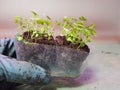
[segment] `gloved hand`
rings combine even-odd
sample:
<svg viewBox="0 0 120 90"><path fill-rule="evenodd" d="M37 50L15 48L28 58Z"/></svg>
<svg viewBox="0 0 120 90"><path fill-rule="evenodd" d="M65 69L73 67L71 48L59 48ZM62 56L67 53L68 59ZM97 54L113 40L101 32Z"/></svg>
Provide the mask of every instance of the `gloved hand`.
<svg viewBox="0 0 120 90"><path fill-rule="evenodd" d="M6 38L2 38L4 39L0 39L0 54L3 54L1 55L0 56L0 90L13 90L13 88L21 84L18 83L29 84L37 84L42 85L46 84L50 82L50 72L47 72L46 70L39 66L34 64L23 61L17 61L16 59L12 59L17 57L15 52L13 40L12 40ZM5 57L8 56L10 57ZM8 58L11 57L12 57L12 58ZM10 83L13 82L15 83ZM6 56L3 56L4 55Z"/></svg>
<svg viewBox="0 0 120 90"><path fill-rule="evenodd" d="M16 58L16 53L15 52L14 45L13 41L7 38L3 38L1 39L0 40L0 54L1 54L15 58ZM16 83L8 82L4 80L2 81L0 81L0 90L12 90L16 87L22 84Z"/></svg>
<svg viewBox="0 0 120 90"><path fill-rule="evenodd" d="M1 82L3 80L11 82L14 82L26 84L43 85L49 83L50 79L50 73L48 71L41 67L37 65L24 61L19 61L10 57L4 56L5 55L0 55L0 78Z"/></svg>

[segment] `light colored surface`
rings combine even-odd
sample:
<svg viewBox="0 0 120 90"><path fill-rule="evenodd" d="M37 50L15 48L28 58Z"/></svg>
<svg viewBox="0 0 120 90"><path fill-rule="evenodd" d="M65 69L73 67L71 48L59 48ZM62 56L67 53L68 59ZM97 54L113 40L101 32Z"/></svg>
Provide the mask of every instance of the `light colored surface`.
<svg viewBox="0 0 120 90"><path fill-rule="evenodd" d="M88 84L84 83L83 85L77 87L69 88L65 88L67 89L61 88L61 89L59 88L58 90L120 90L120 42L119 44L104 42L98 42L94 43L91 43L90 45L91 51L92 49L91 53L87 59L87 65L88 63L87 67L90 69L91 69L93 77L90 78L90 80L91 82L87 83ZM90 81L89 80L87 81L86 82Z"/></svg>
<svg viewBox="0 0 120 90"><path fill-rule="evenodd" d="M13 31L14 33L13 29L16 29L16 27L13 20L16 15L18 15L26 17L31 16L30 10L33 10L39 13L40 15L41 16L45 14L51 16L51 18L56 19L60 19L61 17L68 16L75 17L82 16L82 15L87 17L88 21L88 23L90 22L95 23L97 32L97 35L102 35L107 36L105 35L116 36L120 36L120 0L0 0L0 32L3 31L3 33L5 29L7 29L12 32ZM4 34L6 34L5 32Z"/></svg>
<svg viewBox="0 0 120 90"><path fill-rule="evenodd" d="M52 80L53 85L49 85L45 88L41 89L39 87L27 86L19 87L19 90L116 90L120 90L120 43L110 42L92 42L94 43L90 43L89 45L91 49L91 52L86 61L87 63L83 72L80 77L79 77L75 79L59 79L54 79L53 77L53 82Z"/></svg>

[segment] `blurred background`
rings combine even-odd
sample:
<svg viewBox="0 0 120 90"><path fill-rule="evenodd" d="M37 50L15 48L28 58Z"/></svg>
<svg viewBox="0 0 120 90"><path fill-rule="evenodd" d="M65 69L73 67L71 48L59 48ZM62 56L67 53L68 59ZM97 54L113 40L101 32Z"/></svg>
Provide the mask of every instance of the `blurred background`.
<svg viewBox="0 0 120 90"><path fill-rule="evenodd" d="M83 15L84 16L87 18L89 23L91 22L95 23L97 32L97 36L93 39L96 40L107 40L120 41L120 0L0 0L0 38L4 37L8 37L12 38L14 35L14 34L18 32L17 27L17 26L14 22L14 16L18 15L27 17L30 16L31 16L30 10L33 10L39 13L41 16L45 14L48 15L54 19L59 19L65 16L71 16L78 17Z"/></svg>

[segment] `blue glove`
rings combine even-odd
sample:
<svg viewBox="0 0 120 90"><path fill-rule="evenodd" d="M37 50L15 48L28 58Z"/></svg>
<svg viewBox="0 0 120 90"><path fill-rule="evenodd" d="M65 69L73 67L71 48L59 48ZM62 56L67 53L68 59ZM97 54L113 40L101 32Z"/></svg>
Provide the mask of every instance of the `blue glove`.
<svg viewBox="0 0 120 90"><path fill-rule="evenodd" d="M50 79L50 73L46 70L39 66L34 64L23 61L18 61L15 59L10 58L6 56L0 55L0 80L5 80L9 82L13 82L27 84L36 84L43 85L49 83Z"/></svg>

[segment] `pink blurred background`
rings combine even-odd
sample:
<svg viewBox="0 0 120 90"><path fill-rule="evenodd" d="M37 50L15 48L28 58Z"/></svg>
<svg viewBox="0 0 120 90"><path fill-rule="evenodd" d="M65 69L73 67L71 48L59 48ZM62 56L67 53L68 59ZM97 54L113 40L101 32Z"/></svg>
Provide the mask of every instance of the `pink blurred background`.
<svg viewBox="0 0 120 90"><path fill-rule="evenodd" d="M45 14L55 19L59 19L65 16L76 16L74 17L82 16L82 15L87 17L88 21L88 22L92 22L96 24L97 36L93 39L96 40L107 40L120 41L120 0L0 0L0 38L4 37L8 37L12 38L14 35L14 34L18 32L17 27L17 26L14 22L14 16L18 15L23 16L31 16L30 10L34 10L35 11L42 15Z"/></svg>

